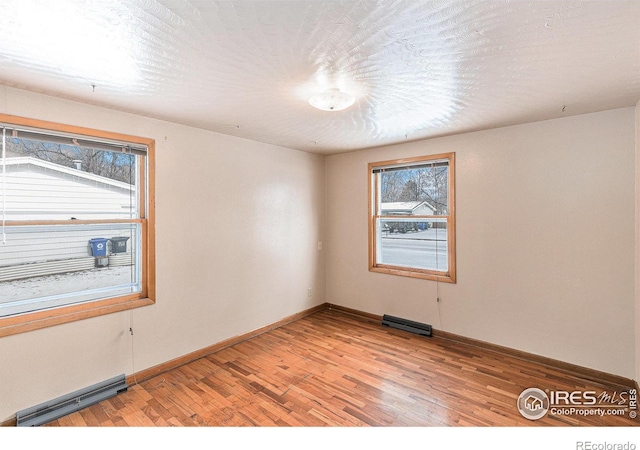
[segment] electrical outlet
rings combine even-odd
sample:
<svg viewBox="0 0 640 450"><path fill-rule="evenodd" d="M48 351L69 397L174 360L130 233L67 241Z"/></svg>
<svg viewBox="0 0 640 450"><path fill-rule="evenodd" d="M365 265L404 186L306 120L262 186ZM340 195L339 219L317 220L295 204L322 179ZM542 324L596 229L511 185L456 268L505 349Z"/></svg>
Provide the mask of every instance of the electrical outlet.
<svg viewBox="0 0 640 450"><path fill-rule="evenodd" d="M311 287L309 288L308 289L308 297L312 297L313 296L313 292Z"/></svg>
<svg viewBox="0 0 640 450"><path fill-rule="evenodd" d="M317 244L317 248L319 251L322 250L323 246L322 242L320 240Z"/></svg>

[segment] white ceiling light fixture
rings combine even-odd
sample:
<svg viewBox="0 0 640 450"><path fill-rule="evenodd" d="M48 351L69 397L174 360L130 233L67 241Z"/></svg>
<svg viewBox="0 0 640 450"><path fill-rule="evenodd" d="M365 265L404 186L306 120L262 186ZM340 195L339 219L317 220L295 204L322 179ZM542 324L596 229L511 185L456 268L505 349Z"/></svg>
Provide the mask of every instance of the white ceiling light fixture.
<svg viewBox="0 0 640 450"><path fill-rule="evenodd" d="M355 97L338 89L330 89L322 93L312 96L309 100L310 105L318 109L325 111L338 111L346 109L355 103Z"/></svg>

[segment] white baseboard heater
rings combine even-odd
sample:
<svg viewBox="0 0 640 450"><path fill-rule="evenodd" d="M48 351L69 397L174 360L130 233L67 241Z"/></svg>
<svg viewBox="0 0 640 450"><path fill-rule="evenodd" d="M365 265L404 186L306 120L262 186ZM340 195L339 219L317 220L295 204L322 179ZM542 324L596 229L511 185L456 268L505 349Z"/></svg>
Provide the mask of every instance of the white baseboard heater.
<svg viewBox="0 0 640 450"><path fill-rule="evenodd" d="M38 426L42 425L114 396L128 389L125 374L116 377L49 401L21 411L16 414L16 423L18 427Z"/></svg>
<svg viewBox="0 0 640 450"><path fill-rule="evenodd" d="M387 315L383 315L382 325L383 325L421 335L430 337L432 334L432 326L430 325L417 322Z"/></svg>

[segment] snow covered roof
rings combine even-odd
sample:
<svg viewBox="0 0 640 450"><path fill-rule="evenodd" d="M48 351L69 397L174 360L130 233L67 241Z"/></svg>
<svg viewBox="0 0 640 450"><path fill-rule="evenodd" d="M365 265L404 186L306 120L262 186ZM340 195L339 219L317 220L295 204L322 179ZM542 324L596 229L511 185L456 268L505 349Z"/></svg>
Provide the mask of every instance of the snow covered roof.
<svg viewBox="0 0 640 450"><path fill-rule="evenodd" d="M31 157L10 157L3 160L0 157L0 168L3 164L7 166L32 165L64 174L115 187L130 191L135 190L135 186L88 172L64 166L47 161Z"/></svg>
<svg viewBox="0 0 640 450"><path fill-rule="evenodd" d="M383 213L390 214L400 214L402 213L407 214L411 214L417 209L424 205L433 212L436 209L426 201L414 201L412 202L395 202L381 203L381 209Z"/></svg>

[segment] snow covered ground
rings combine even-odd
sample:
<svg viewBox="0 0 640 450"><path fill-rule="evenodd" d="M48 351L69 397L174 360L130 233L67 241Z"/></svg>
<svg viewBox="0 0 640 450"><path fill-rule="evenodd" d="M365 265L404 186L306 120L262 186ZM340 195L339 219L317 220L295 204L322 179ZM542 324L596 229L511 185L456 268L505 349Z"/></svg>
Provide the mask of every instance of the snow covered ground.
<svg viewBox="0 0 640 450"><path fill-rule="evenodd" d="M4 303L41 297L82 291L111 286L127 284L132 282L132 266L119 266L115 267L106 267L69 273L34 277L20 280L0 282L0 303Z"/></svg>

